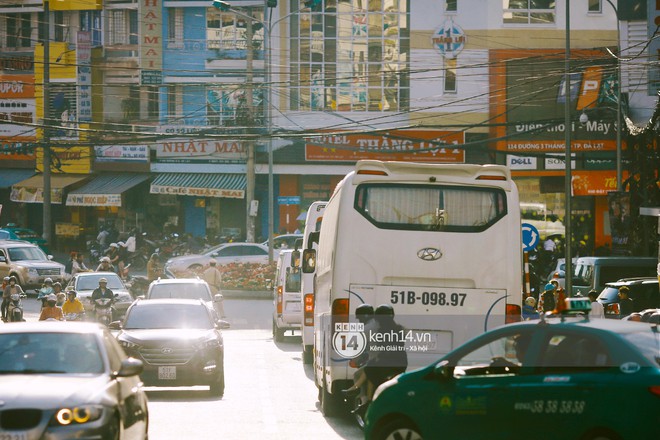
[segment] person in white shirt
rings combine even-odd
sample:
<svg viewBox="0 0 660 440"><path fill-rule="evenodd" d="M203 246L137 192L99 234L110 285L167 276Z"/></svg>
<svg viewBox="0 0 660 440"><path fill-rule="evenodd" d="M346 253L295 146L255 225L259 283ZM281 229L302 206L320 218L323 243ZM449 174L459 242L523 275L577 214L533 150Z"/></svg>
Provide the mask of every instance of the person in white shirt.
<svg viewBox="0 0 660 440"><path fill-rule="evenodd" d="M589 314L589 318L605 318L604 309L603 305L597 301L598 293L597 291L592 289L588 294L588 296L591 301L591 310Z"/></svg>

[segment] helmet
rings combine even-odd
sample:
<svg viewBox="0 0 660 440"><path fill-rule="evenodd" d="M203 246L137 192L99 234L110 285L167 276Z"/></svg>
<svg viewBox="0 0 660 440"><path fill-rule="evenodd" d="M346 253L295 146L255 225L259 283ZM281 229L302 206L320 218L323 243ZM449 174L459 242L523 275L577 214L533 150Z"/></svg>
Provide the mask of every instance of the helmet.
<svg viewBox="0 0 660 440"><path fill-rule="evenodd" d="M151 258L152 259L158 259L160 258L158 253L154 253L156 252L152 253Z"/></svg>
<svg viewBox="0 0 660 440"><path fill-rule="evenodd" d="M10 281L10 277L9 276L5 276L3 279L4 282L8 282Z"/></svg>
<svg viewBox="0 0 660 440"><path fill-rule="evenodd" d="M525 299L525 304L531 307L533 307L536 305L536 301L534 297L529 297Z"/></svg>
<svg viewBox="0 0 660 440"><path fill-rule="evenodd" d="M125 245L126 244L122 241L116 243L118 247L120 246L124 247Z"/></svg>
<svg viewBox="0 0 660 440"><path fill-rule="evenodd" d="M52 301L55 302L57 301L57 296L55 294L52 293L46 296L48 302Z"/></svg>
<svg viewBox="0 0 660 440"><path fill-rule="evenodd" d="M213 266L217 264L217 261L215 259L211 259L209 262L210 265Z"/></svg>
<svg viewBox="0 0 660 440"><path fill-rule="evenodd" d="M111 243L110 246L112 248L117 248L119 247L117 243Z"/></svg>
<svg viewBox="0 0 660 440"><path fill-rule="evenodd" d="M53 284L53 288L54 287L58 286L61 290L62 286L60 282L54 282Z"/></svg>
<svg viewBox="0 0 660 440"><path fill-rule="evenodd" d="M111 261L109 257L107 256L103 256L105 257L102 257L100 261L103 262L107 263L111 263Z"/></svg>
<svg viewBox="0 0 660 440"><path fill-rule="evenodd" d="M53 282L52 278L49 277L44 280L45 285L46 284L53 284Z"/></svg>
<svg viewBox="0 0 660 440"><path fill-rule="evenodd" d="M101 283L106 283L107 285L108 280L107 282L107 278L103 277L101 278L100 278L98 282Z"/></svg>
<svg viewBox="0 0 660 440"><path fill-rule="evenodd" d="M380 304L375 310L375 315L388 316L394 316L394 310L392 306L388 304Z"/></svg>
<svg viewBox="0 0 660 440"><path fill-rule="evenodd" d="M374 313L374 307L369 304L361 304L356 308L355 313L356 316L367 315L373 315Z"/></svg>
<svg viewBox="0 0 660 440"><path fill-rule="evenodd" d="M70 290L66 292L67 294L67 296L72 296L76 297L77 296L77 292L74 290Z"/></svg>
<svg viewBox="0 0 660 440"><path fill-rule="evenodd" d="M547 283L544 288L544 291L550 291L555 289L555 286L551 283Z"/></svg>

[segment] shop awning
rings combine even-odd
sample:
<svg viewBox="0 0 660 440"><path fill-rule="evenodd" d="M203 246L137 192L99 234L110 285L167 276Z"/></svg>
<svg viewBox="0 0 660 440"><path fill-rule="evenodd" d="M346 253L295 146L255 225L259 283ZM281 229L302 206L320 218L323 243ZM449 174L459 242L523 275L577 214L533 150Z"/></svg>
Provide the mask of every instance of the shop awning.
<svg viewBox="0 0 660 440"><path fill-rule="evenodd" d="M42 173L34 176L13 185L10 196L10 200L23 203L43 203L43 191L44 181ZM82 181L89 177L89 175L74 175L52 174L50 179L51 189L51 203L56 204L62 204L63 198L63 190L69 186Z"/></svg>
<svg viewBox="0 0 660 440"><path fill-rule="evenodd" d="M125 173L121 174L103 174L96 176L89 182L77 189L70 192L67 196L66 206L113 206L120 207L122 202L121 197L122 193L143 182L149 179L149 174L132 174Z"/></svg>
<svg viewBox="0 0 660 440"><path fill-rule="evenodd" d="M35 171L32 169L0 169L0 189L10 188L13 185L26 179L27 179L35 174Z"/></svg>
<svg viewBox="0 0 660 440"><path fill-rule="evenodd" d="M229 173L225 174L205 173L164 173L158 175L151 185L150 192L156 194L182 195L200 197L245 198L245 191L247 184L246 176L243 174L237 174Z"/></svg>

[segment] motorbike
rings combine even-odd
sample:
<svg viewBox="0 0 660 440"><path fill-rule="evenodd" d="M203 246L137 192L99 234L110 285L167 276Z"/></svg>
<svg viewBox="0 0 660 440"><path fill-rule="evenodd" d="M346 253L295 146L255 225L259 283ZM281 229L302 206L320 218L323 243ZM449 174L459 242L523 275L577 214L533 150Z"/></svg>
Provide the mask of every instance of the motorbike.
<svg viewBox="0 0 660 440"><path fill-rule="evenodd" d="M100 323L106 326L110 324L113 320L113 305L115 301L114 299L106 298L98 298L92 301L94 307L94 311L96 316L96 320Z"/></svg>
<svg viewBox="0 0 660 440"><path fill-rule="evenodd" d="M23 311L22 298L26 298L26 295L22 294L15 293L10 296L10 300L8 306L7 313L7 317L9 322L21 322L25 321L23 315Z"/></svg>
<svg viewBox="0 0 660 440"><path fill-rule="evenodd" d="M365 425L365 419L366 413L371 402L371 399L369 398L367 389L369 382L365 379L358 390L353 392L348 392L344 391L344 394L352 414L360 428L363 429ZM392 379L400 373L393 373L386 377L385 381ZM352 368L358 368L362 366L352 362L351 363ZM383 382L374 384L374 389L375 389Z"/></svg>
<svg viewBox="0 0 660 440"><path fill-rule="evenodd" d="M84 317L85 317L84 313L67 313L65 316L65 320L68 321L84 321Z"/></svg>
<svg viewBox="0 0 660 440"><path fill-rule="evenodd" d="M99 261L104 255L104 250L100 243L95 240L88 240L86 243L87 250L89 254L90 261L94 262L95 261Z"/></svg>

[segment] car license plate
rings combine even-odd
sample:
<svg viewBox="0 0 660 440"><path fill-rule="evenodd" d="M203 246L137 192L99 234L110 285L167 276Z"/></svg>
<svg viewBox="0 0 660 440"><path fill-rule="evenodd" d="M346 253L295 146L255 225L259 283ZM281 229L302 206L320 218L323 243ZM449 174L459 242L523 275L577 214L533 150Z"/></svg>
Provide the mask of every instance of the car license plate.
<svg viewBox="0 0 660 440"><path fill-rule="evenodd" d="M161 380L175 380L176 378L176 367L174 366L162 366L158 367L158 378Z"/></svg>
<svg viewBox="0 0 660 440"><path fill-rule="evenodd" d="M14 431L12 432L0 432L0 440L27 440L28 438L27 433L22 431Z"/></svg>

